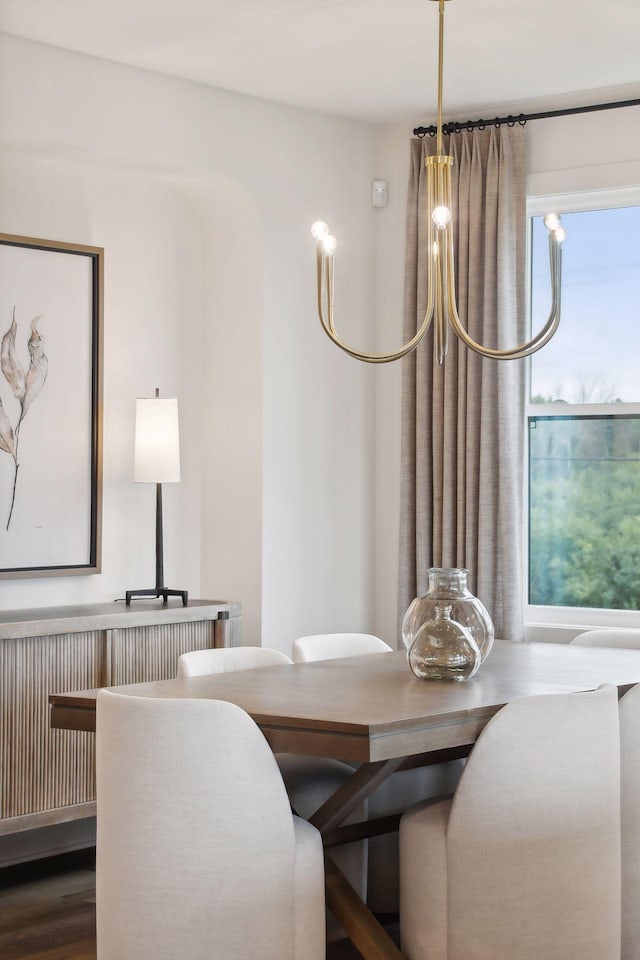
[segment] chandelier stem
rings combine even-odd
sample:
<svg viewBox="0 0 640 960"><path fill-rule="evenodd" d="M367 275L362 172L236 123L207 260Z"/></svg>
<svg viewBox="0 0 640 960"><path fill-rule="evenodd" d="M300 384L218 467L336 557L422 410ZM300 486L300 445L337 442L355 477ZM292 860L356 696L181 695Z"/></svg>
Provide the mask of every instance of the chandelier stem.
<svg viewBox="0 0 640 960"><path fill-rule="evenodd" d="M444 6L445 0L439 0L439 31L438 54L438 79L437 102L437 154L441 156L443 151L442 134L442 110L443 88L443 62L444 40Z"/></svg>

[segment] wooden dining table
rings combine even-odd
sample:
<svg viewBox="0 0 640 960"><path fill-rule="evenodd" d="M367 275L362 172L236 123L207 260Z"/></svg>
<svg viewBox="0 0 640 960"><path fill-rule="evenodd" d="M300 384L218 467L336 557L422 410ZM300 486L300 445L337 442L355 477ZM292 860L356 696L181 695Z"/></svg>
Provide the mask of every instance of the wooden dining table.
<svg viewBox="0 0 640 960"><path fill-rule="evenodd" d="M539 643L517 643L497 639L488 659L471 681L446 683L418 680L410 673L404 652L393 652L209 676L133 684L108 688L113 691L141 697L202 698L234 702L256 721L274 751L335 758L358 763L352 776L309 819L322 833L325 848L327 904L366 960L403 960L401 952L341 873L331 857L331 849L339 844L397 829L399 816L344 826L344 822L387 777L398 770L468 755L483 728L505 704L524 696L592 690L605 682L617 686L621 694L640 681L640 651ZM97 690L53 693L50 698L50 726L63 729L95 731Z"/></svg>

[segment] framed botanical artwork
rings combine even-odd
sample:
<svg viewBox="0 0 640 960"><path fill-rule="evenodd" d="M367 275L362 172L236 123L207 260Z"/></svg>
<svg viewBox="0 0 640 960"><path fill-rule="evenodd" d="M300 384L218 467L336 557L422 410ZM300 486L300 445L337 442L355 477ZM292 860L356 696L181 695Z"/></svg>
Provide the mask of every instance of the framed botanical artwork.
<svg viewBox="0 0 640 960"><path fill-rule="evenodd" d="M101 558L103 248L0 234L0 578L62 576L99 573Z"/></svg>

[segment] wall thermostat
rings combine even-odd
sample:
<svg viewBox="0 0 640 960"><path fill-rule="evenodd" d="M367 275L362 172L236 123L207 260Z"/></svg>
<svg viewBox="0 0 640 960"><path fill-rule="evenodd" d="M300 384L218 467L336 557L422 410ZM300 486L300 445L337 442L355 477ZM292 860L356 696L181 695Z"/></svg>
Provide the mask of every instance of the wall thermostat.
<svg viewBox="0 0 640 960"><path fill-rule="evenodd" d="M387 204L387 181L382 179L376 179L372 181L372 203L374 207L385 207Z"/></svg>

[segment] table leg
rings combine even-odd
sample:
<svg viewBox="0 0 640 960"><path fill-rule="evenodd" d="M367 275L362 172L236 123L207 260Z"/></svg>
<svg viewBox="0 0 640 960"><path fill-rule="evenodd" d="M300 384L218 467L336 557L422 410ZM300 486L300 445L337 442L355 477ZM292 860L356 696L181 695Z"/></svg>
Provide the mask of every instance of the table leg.
<svg viewBox="0 0 640 960"><path fill-rule="evenodd" d="M339 869L325 848L325 878L327 905L365 960L403 960L403 956L393 941ZM405 758L395 758L390 760L363 764L354 773L310 818L310 822L319 829L323 839L330 838L340 824L389 776L402 766Z"/></svg>
<svg viewBox="0 0 640 960"><path fill-rule="evenodd" d="M365 960L404 960L403 955L383 927L369 910L355 890L342 874L329 855L325 852L325 877L327 905Z"/></svg>

